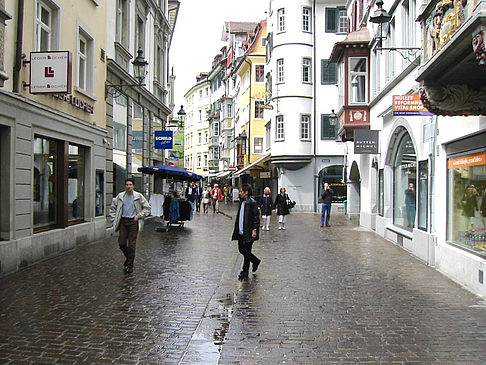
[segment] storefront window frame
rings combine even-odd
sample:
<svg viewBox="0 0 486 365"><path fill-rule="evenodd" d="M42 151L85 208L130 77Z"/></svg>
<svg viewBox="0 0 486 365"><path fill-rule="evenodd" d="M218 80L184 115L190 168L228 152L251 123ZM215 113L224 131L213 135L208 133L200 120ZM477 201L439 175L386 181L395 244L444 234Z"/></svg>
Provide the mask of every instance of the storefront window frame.
<svg viewBox="0 0 486 365"><path fill-rule="evenodd" d="M417 228L423 231L428 231L429 223L429 164L429 160L422 160L417 163L418 168L417 175L417 207L416 211L417 217ZM421 184L422 176L425 176L425 184ZM424 169L423 165L426 166L424 175L422 173ZM425 189L425 193L423 196L423 189ZM422 225L421 222L425 222L425 225ZM425 217L422 217L424 213Z"/></svg>
<svg viewBox="0 0 486 365"><path fill-rule="evenodd" d="M447 243L472 254L486 259L486 251L481 252L468 247L468 246L459 242L454 242L452 236L455 225L451 218L451 204L454 204L455 202L451 200L451 183L450 174L453 169L449 169L448 164L449 164L449 160L457 158L471 156L486 153L486 148L482 147L475 149L458 153L452 153L447 155L447 164L445 168L447 169L446 176L446 197L447 195L446 204L446 243ZM477 202L479 211L481 202L479 199ZM453 185L452 188L456 188ZM484 234L483 239L484 241Z"/></svg>

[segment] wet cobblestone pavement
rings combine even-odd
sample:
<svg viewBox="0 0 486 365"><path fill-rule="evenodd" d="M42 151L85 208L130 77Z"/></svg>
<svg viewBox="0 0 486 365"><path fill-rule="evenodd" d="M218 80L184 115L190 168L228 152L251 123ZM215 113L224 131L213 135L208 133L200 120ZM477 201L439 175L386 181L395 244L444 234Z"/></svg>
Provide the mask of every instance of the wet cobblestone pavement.
<svg viewBox="0 0 486 365"><path fill-rule="evenodd" d="M168 232L156 232L157 221L150 219L138 242L134 273L128 276L122 271L123 258L114 237L82 247L4 278L0 280L0 364L67 364L78 363L101 364L349 364L486 364L486 303L393 244L339 216L332 217L332 228L319 228L319 215L305 214L290 214L285 232L277 230L274 215L270 232L261 231L261 240L254 244L254 253L263 260L258 271L242 283L236 279L242 263L235 242L230 241L233 221L221 214L198 214L181 229L175 228ZM225 212L234 216L235 206L222 206Z"/></svg>

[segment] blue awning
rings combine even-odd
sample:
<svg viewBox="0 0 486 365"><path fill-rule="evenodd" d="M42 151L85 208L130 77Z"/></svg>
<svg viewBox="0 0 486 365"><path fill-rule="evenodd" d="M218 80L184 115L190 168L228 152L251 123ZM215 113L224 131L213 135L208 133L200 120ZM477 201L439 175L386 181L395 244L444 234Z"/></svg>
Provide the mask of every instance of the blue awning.
<svg viewBox="0 0 486 365"><path fill-rule="evenodd" d="M159 177L164 178L172 178L177 180L188 181L195 181L204 180L204 177L195 173L179 168L175 166L167 165L159 165L157 166L146 166L138 168L138 171L144 173L149 174L153 174Z"/></svg>

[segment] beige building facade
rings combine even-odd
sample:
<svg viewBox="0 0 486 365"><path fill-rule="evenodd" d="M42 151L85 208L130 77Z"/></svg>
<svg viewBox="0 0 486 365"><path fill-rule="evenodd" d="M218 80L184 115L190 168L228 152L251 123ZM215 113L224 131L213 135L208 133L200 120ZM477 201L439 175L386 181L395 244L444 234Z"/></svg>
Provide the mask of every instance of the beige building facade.
<svg viewBox="0 0 486 365"><path fill-rule="evenodd" d="M3 87L0 83L0 158L2 162L0 184L2 191L0 202L0 275L6 274L84 243L106 236L105 166L106 155L105 94L104 83L98 81L106 79L105 51L106 35L106 2L90 0L73 1L67 0L32 0L17 2L9 1L1 11L3 19L10 17L2 31L3 60L1 68Z"/></svg>

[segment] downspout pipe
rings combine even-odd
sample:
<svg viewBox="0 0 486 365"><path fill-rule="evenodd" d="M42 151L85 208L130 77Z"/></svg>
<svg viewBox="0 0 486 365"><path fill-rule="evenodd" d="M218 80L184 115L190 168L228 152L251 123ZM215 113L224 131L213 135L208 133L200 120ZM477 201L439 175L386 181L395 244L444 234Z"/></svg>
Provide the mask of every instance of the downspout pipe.
<svg viewBox="0 0 486 365"><path fill-rule="evenodd" d="M312 168L314 189L313 200L314 212L318 212L317 203L318 188L317 163L316 159L317 149L317 102L316 98L317 84L317 63L316 56L317 58L316 45L316 0L313 0L313 20L312 24L313 28L313 89L313 142L313 170Z"/></svg>
<svg viewBox="0 0 486 365"><path fill-rule="evenodd" d="M24 0L18 0L17 9L17 31L16 42L15 63L13 73L13 87L12 91L15 93L19 93L20 85L20 73L22 66L22 57L23 35L24 13Z"/></svg>

